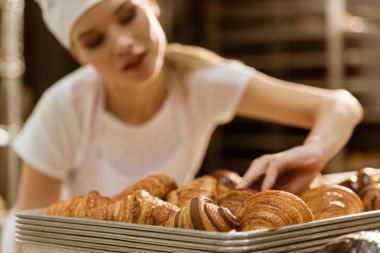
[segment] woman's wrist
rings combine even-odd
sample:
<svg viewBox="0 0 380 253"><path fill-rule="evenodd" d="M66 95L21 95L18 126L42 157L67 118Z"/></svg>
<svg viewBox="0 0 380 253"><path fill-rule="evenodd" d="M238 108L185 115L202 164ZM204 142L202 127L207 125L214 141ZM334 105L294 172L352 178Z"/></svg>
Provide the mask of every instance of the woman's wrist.
<svg viewBox="0 0 380 253"><path fill-rule="evenodd" d="M328 162L331 159L331 155L327 148L324 144L321 137L319 136L310 136L305 140L304 145L304 146L309 147L313 150L313 152L318 160L320 161L322 166L320 167L324 167Z"/></svg>

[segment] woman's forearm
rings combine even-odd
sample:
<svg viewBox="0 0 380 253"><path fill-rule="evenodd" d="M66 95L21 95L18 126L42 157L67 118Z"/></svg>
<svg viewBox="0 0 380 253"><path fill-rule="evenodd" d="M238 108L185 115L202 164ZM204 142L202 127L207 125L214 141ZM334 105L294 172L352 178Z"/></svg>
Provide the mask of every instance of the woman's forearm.
<svg viewBox="0 0 380 253"><path fill-rule="evenodd" d="M363 119L363 109L359 102L348 92L343 90L338 90L331 96L327 98L322 104L316 117L312 128L308 136L305 141L305 144L317 144L321 146L324 158L326 163L337 154L348 141L351 136L355 126Z"/></svg>

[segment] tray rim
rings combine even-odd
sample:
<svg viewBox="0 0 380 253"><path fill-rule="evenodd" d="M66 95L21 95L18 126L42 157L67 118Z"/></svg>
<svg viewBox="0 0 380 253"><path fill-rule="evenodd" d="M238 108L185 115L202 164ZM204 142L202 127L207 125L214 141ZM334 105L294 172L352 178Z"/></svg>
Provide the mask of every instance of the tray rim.
<svg viewBox="0 0 380 253"><path fill-rule="evenodd" d="M241 232L240 231L220 232L200 231L200 230L176 228L162 227L164 226L144 225L119 222L98 220L81 218L54 216L42 215L41 213L43 209L31 209L33 210L19 211L14 214L18 218L34 220L54 221L63 223L84 224L91 224L96 226L137 230L144 231L153 231L174 234L183 234L187 235L191 234L193 236L211 238L230 239L246 239L252 237L264 236L276 234L287 233L293 231L319 227L334 224L375 217L380 217L380 210L365 212L322 220L288 226L280 228L276 230L265 230Z"/></svg>
<svg viewBox="0 0 380 253"><path fill-rule="evenodd" d="M16 234L18 238L29 237L35 237L42 241L42 238L53 239L58 241L63 240L69 241L84 242L92 241L92 243L103 243L116 246L123 246L127 247L129 243L137 243L143 245L153 245L169 247L175 247L183 249L195 249L222 252L235 252L272 249L291 248L295 247L299 248L306 243L309 245L319 241L323 241L327 242L334 238L343 235L360 231L367 231L376 229L380 229L380 221L379 223L369 224L328 231L322 234L318 233L313 235L306 235L306 238L292 238L281 241L277 243L269 242L261 243L252 243L247 245L233 246L214 245L198 244L196 241L192 243L176 242L168 240L162 240L158 239L152 240L145 238L138 240L129 239L125 240L119 237L117 238L94 237L90 236L54 233L29 230L16 230Z"/></svg>
<svg viewBox="0 0 380 253"><path fill-rule="evenodd" d="M260 244L275 240L278 241L288 240L289 238L298 237L304 235L312 236L313 235L317 235L321 233L327 233L334 230L354 228L360 226L376 224L380 224L380 217L373 219L358 220L341 224L336 224L329 226L323 226L318 229L314 228L310 229L274 235L265 236L241 239L228 239L224 240L208 238L196 237L199 244L203 244L225 246L238 246L249 245L253 243ZM114 228L109 230L97 228L93 226L84 225L62 224L48 224L51 222L43 222L40 224L31 224L26 221L25 223L21 222L16 222L16 228L22 229L26 229L44 232L53 232L64 231L68 230L67 233L74 225L75 233L79 233L79 231L83 231L83 233L87 233L89 231L101 234L106 234L104 233L120 236L142 236L153 239L170 240L185 242L194 241L187 235L185 236L172 234L151 232L147 231L139 231L124 229L116 229L122 233L117 233Z"/></svg>

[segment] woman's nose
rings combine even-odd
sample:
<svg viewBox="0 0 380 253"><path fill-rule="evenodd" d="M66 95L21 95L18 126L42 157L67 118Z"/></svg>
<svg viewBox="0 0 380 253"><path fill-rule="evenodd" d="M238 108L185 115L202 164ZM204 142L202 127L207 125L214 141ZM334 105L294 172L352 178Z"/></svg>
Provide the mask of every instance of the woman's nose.
<svg viewBox="0 0 380 253"><path fill-rule="evenodd" d="M123 57L127 55L130 55L132 52L134 42L132 37L131 36L119 34L120 35L116 36L114 45L115 55L119 57Z"/></svg>

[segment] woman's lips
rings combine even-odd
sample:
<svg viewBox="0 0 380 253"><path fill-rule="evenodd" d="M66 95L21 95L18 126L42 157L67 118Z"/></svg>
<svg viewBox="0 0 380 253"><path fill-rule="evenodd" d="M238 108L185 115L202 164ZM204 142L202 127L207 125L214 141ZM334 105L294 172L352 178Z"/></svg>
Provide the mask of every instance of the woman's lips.
<svg viewBox="0 0 380 253"><path fill-rule="evenodd" d="M122 69L122 71L127 71L136 69L140 67L144 61L146 54L147 53L144 53L137 55L133 57L126 63Z"/></svg>

